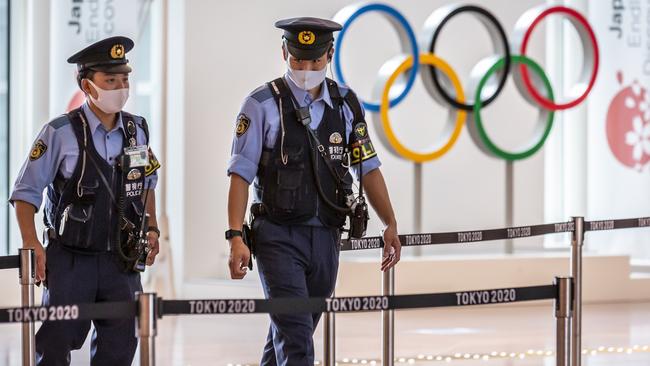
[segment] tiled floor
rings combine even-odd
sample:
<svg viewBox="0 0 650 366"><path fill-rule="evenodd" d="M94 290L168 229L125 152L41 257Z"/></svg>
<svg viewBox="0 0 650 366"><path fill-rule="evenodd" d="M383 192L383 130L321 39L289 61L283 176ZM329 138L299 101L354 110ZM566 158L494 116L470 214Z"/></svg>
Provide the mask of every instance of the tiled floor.
<svg viewBox="0 0 650 366"><path fill-rule="evenodd" d="M545 355L555 348L555 325L551 302L540 302L533 306L503 307L484 307L406 311L399 312L396 317L396 356L400 364L431 365L442 364L502 366L554 365L554 357ZM222 316L199 316L167 317L160 322L157 343L157 366L200 365L257 364L268 325L266 315L226 315ZM650 366L650 303L620 304L586 305L584 311L583 348L590 350L584 357L583 366ZM379 313L337 315L337 358L340 365L370 364L374 360L378 364L381 350ZM3 326L0 335L0 365L20 365L19 329L16 325ZM88 344L83 349L73 354L73 365L88 365ZM316 358L322 360L322 334L320 328L315 336Z"/></svg>

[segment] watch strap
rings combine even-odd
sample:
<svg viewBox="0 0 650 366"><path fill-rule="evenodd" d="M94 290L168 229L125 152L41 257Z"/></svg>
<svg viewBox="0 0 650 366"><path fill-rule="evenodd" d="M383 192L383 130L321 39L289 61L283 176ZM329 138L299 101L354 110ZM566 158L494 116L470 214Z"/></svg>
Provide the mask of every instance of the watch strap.
<svg viewBox="0 0 650 366"><path fill-rule="evenodd" d="M230 230L226 230L225 235L226 240L229 240L237 236L243 237L243 232L239 230L229 229Z"/></svg>

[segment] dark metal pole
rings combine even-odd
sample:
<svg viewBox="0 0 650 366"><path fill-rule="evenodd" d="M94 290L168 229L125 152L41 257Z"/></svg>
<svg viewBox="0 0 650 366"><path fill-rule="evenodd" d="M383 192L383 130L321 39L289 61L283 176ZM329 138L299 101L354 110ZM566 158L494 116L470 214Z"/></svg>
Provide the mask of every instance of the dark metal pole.
<svg viewBox="0 0 650 366"><path fill-rule="evenodd" d="M382 314L382 365L387 366L394 366L394 310L386 310L381 312ZM395 294L395 267L391 267L388 271L383 272L382 283L382 296L391 296Z"/></svg>
<svg viewBox="0 0 650 366"><path fill-rule="evenodd" d="M19 249L20 259L19 280L21 288L21 307L34 307L34 292L35 274L34 249ZM22 366L31 366L35 365L35 326L33 322L24 322L22 325Z"/></svg>
<svg viewBox="0 0 650 366"><path fill-rule="evenodd" d="M555 301L556 333L556 366L569 366L571 361L571 321L572 315L571 302L572 298L571 283L572 279L568 277L555 277L555 284L558 288L558 297Z"/></svg>
<svg viewBox="0 0 650 366"><path fill-rule="evenodd" d="M584 217L573 217L574 227L574 231L572 235L571 254L571 275L573 279L573 289L574 293L573 300L572 342L571 343L571 366L581 366L581 357L582 351L581 340L582 318L582 259L584 240Z"/></svg>
<svg viewBox="0 0 650 366"><path fill-rule="evenodd" d="M142 293L138 292L136 294L138 302L138 315L136 319L137 335L140 341L140 366L155 366L155 338L157 334L157 319L158 315L157 308L157 298L155 293Z"/></svg>
<svg viewBox="0 0 650 366"><path fill-rule="evenodd" d="M324 316L324 326L323 330L324 338L324 351L323 355L324 359L324 366L335 366L336 362L336 353L335 330L335 313L326 312ZM334 294L331 296L335 296Z"/></svg>
<svg viewBox="0 0 650 366"><path fill-rule="evenodd" d="M514 162L510 161L505 162L506 167L505 182L505 217L506 227L512 227L514 224ZM505 244L505 250L504 250L506 254L514 254L514 243L513 239L506 239Z"/></svg>

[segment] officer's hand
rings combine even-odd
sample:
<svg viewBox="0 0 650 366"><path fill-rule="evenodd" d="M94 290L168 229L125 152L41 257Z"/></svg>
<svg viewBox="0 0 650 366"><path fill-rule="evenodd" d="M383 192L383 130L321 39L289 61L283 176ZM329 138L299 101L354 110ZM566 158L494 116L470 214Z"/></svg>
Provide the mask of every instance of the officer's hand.
<svg viewBox="0 0 650 366"><path fill-rule="evenodd" d="M159 252L159 238L157 233L152 231L151 231L147 233L148 244L149 246L149 252L146 261L146 265L151 266L155 261L155 259Z"/></svg>
<svg viewBox="0 0 650 366"><path fill-rule="evenodd" d="M401 251L401 244L397 232L396 224L386 226L383 232L384 245L383 252L383 257L381 265L381 270L385 271L389 269L395 265L400 259Z"/></svg>
<svg viewBox="0 0 650 366"><path fill-rule="evenodd" d="M39 284L45 281L46 277L46 254L44 249L41 243L38 240L32 243L24 243L23 248L29 249L33 249L34 251L36 261L35 276L35 281Z"/></svg>
<svg viewBox="0 0 650 366"><path fill-rule="evenodd" d="M249 260L251 254L249 249L244 243L241 237L237 236L230 239L230 248L229 267L232 280L233 279L243 279L247 273Z"/></svg>

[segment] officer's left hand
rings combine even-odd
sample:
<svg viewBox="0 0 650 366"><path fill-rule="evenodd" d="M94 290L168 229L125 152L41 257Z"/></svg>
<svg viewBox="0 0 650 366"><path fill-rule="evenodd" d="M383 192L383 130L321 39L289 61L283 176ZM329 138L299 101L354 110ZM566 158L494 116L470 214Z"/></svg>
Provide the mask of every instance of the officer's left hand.
<svg viewBox="0 0 650 366"><path fill-rule="evenodd" d="M155 258L159 252L159 238L157 233L152 231L147 233L147 237L150 250L147 257L146 264L146 265L150 266L154 264Z"/></svg>
<svg viewBox="0 0 650 366"><path fill-rule="evenodd" d="M384 245L383 252L383 257L381 265L381 270L385 271L393 267L400 260L401 252L401 243L398 236L396 225L394 224L386 226L383 232Z"/></svg>

